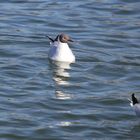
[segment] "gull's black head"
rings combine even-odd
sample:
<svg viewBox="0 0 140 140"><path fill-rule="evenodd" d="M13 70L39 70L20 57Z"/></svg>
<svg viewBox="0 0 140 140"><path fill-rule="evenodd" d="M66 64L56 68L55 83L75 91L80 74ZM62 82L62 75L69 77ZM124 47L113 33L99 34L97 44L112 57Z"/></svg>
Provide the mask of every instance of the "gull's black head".
<svg viewBox="0 0 140 140"><path fill-rule="evenodd" d="M139 103L136 97L135 96L134 92L132 95L132 102L134 106L136 104Z"/></svg>
<svg viewBox="0 0 140 140"><path fill-rule="evenodd" d="M67 35L63 33L59 35L58 35L55 40L56 41L61 41L59 42L64 43L73 42L73 40L71 40L71 38Z"/></svg>

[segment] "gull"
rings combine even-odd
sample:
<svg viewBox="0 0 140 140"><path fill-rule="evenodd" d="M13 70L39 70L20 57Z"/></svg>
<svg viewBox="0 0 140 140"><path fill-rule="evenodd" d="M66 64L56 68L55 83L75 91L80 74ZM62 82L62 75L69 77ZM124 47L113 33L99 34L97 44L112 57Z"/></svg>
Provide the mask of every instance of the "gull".
<svg viewBox="0 0 140 140"><path fill-rule="evenodd" d="M134 93L131 95L132 99L131 101L130 99L130 104L133 108L136 114L136 115L140 117L140 104L137 98L136 98Z"/></svg>
<svg viewBox="0 0 140 140"><path fill-rule="evenodd" d="M68 44L68 42L73 42L69 36L63 33L58 35L57 36L55 39L50 38L52 37L46 36L49 38L50 42L50 49L48 55L49 59L55 61L61 62L74 63L75 61L75 57L73 53Z"/></svg>

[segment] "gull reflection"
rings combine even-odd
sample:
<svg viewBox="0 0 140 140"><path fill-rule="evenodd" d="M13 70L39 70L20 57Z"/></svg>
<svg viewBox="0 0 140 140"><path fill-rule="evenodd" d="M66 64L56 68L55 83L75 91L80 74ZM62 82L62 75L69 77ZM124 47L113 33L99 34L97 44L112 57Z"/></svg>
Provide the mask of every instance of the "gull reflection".
<svg viewBox="0 0 140 140"><path fill-rule="evenodd" d="M58 123L58 125L64 127L72 125L72 123L67 121L60 121L62 122Z"/></svg>
<svg viewBox="0 0 140 140"><path fill-rule="evenodd" d="M63 91L65 86L69 86L70 84L69 80L70 76L69 70L71 69L70 64L71 63L61 62L55 61L51 61L51 64L53 72L53 79L55 82L55 86L56 90L55 91L55 95L57 99L66 100L71 99L72 97L71 95L66 93Z"/></svg>
<svg viewBox="0 0 140 140"><path fill-rule="evenodd" d="M68 70L69 70L71 69L70 64L70 63L65 62L51 61L51 65L53 70L53 78L58 85L69 85L68 79L70 76L70 74Z"/></svg>
<svg viewBox="0 0 140 140"><path fill-rule="evenodd" d="M68 71L66 70L71 69L70 64L70 63L65 62L51 61L51 63L53 67L54 72L56 76L69 77L70 77L70 75Z"/></svg>
<svg viewBox="0 0 140 140"><path fill-rule="evenodd" d="M67 100L72 98L72 95L64 93L65 92L60 91L56 91L55 95L56 93L56 98L62 100Z"/></svg>

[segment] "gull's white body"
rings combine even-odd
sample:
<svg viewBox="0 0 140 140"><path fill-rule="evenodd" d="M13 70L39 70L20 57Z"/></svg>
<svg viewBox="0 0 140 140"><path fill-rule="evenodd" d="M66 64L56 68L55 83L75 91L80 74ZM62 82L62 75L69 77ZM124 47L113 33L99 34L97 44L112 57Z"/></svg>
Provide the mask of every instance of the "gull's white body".
<svg viewBox="0 0 140 140"><path fill-rule="evenodd" d="M67 43L63 43L59 41L55 41L50 43L51 49L50 47L49 53L48 55L49 59L56 61L58 61L70 63L74 63L75 61L75 57L68 45Z"/></svg>

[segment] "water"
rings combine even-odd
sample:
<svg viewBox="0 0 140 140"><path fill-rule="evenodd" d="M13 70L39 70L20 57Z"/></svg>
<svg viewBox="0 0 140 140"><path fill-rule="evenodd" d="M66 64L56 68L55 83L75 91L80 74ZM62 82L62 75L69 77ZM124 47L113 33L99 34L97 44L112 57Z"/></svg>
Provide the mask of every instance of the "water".
<svg viewBox="0 0 140 140"><path fill-rule="evenodd" d="M102 139L109 140L127 140L140 140L140 121L135 115L127 100L133 92L140 98L140 43L140 4L139 0L105 0L67 1L55 0L51 1L47 0L1 0L0 3L0 89L0 139L5 140L86 140ZM76 57L76 63L71 65L71 68L66 70L54 68L48 60L47 55L49 48L49 40L44 36L49 35L53 37L62 32L66 33L74 39L76 43L71 43L70 45Z"/></svg>

